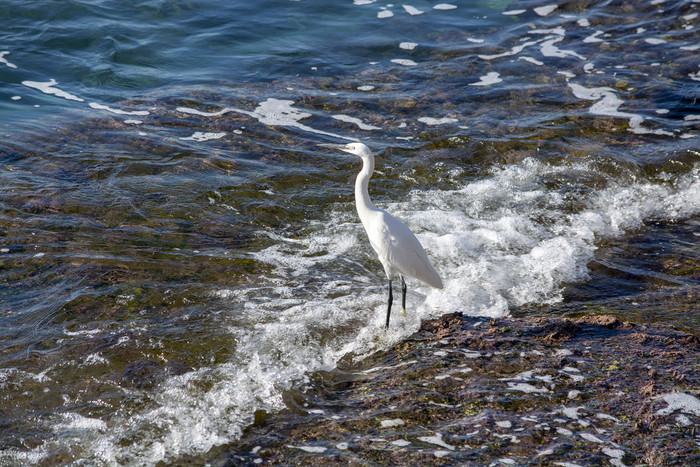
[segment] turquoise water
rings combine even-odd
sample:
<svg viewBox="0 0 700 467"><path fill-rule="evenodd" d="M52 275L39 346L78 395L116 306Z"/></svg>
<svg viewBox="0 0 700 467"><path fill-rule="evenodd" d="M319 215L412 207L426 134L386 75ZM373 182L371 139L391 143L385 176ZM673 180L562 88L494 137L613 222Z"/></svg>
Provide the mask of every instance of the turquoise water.
<svg viewBox="0 0 700 467"><path fill-rule="evenodd" d="M258 410L283 410L285 391L305 385L313 371L333 369L341 359L357 359L407 338L427 319L458 310L473 316L571 315L605 312L636 321L669 323L694 333L698 328L700 202L698 2L634 2L622 7L605 3L495 2L389 4L369 1L315 2L302 0L266 2L4 2L0 7L0 387L5 395L0 405L0 463L149 465L207 459L211 451L236 439ZM353 209L352 186L360 161L318 145L360 139L377 153L377 170L369 186L374 202L402 219L416 232L447 287L441 292L409 281L408 315L383 328L386 280Z"/></svg>

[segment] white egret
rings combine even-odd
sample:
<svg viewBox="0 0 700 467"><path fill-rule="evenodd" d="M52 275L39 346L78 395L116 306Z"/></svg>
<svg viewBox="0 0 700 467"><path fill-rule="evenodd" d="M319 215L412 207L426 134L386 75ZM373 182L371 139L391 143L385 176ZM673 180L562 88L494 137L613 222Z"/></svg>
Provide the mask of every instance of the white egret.
<svg viewBox="0 0 700 467"><path fill-rule="evenodd" d="M407 226L384 210L376 207L371 201L368 191L368 182L374 170L375 162L373 152L363 143L350 143L345 145L325 144L323 146L335 148L359 156L362 160L363 166L357 177L355 184L355 196L357 212L369 238L370 243L377 254L389 281L389 291L386 324L388 328L393 300L392 287L392 278L397 274L401 276L402 292L402 313L405 313L406 303L406 285L404 277L408 277L419 280L435 288L442 289L443 285L440 277L429 261L422 246L416 237Z"/></svg>

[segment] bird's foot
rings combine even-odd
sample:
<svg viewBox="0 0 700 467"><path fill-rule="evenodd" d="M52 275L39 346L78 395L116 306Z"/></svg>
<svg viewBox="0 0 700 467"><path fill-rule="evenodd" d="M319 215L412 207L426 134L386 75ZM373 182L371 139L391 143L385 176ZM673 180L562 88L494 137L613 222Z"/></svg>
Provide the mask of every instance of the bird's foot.
<svg viewBox="0 0 700 467"><path fill-rule="evenodd" d="M401 311L401 315L404 317L406 317L407 313L406 315L406 309L402 307Z"/></svg>

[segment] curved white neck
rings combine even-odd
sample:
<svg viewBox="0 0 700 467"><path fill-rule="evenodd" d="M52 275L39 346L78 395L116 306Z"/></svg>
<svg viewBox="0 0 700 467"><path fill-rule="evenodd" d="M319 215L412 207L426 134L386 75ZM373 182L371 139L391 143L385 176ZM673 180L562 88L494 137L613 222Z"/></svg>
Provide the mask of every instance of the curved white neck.
<svg viewBox="0 0 700 467"><path fill-rule="evenodd" d="M370 156L368 157L362 157L363 166L356 179L355 186L355 192L356 208L361 219L364 224L364 215L367 213L379 210L371 201L368 191L368 183L374 169L374 158Z"/></svg>

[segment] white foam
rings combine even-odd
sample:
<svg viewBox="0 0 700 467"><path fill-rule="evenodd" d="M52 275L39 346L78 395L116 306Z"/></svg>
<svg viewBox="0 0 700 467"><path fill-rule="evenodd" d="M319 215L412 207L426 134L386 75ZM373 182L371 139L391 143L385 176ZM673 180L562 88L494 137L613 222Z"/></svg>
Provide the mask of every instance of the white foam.
<svg viewBox="0 0 700 467"><path fill-rule="evenodd" d="M519 57L518 59L521 60L526 61L535 65L540 66L544 65L544 63L531 57L525 57L527 56L523 57Z"/></svg>
<svg viewBox="0 0 700 467"><path fill-rule="evenodd" d="M98 353L93 353L86 356L81 366L89 366L94 365L105 364L109 363L109 361Z"/></svg>
<svg viewBox="0 0 700 467"><path fill-rule="evenodd" d="M46 82L26 81L22 81L22 84L27 87L36 89L46 94L53 95L69 100L80 102L84 102L84 99L78 97L74 95L62 90L55 87L56 84L58 84L55 79L51 79L50 81Z"/></svg>
<svg viewBox="0 0 700 467"><path fill-rule="evenodd" d="M433 6L434 9L439 10L452 10L457 8L457 6L452 4L442 3L441 3Z"/></svg>
<svg viewBox="0 0 700 467"><path fill-rule="evenodd" d="M392 11L388 10L382 10L377 13L377 17L381 19L386 18L393 17L394 15Z"/></svg>
<svg viewBox="0 0 700 467"><path fill-rule="evenodd" d="M534 41L527 41L517 46L512 47L510 51L505 52L498 54L487 55L483 54L477 56L480 58L486 60L491 60L504 57L516 55L529 46L537 44L545 40L546 39L539 39Z"/></svg>
<svg viewBox="0 0 700 467"><path fill-rule="evenodd" d="M596 436L590 433L579 433L579 437L580 436L586 440L592 442L603 444L604 442L603 440Z"/></svg>
<svg viewBox="0 0 700 467"><path fill-rule="evenodd" d="M565 34L565 29L561 27L555 27L557 28L545 29L533 29L528 31L528 34L537 34L548 35L552 34L562 36L566 35Z"/></svg>
<svg viewBox="0 0 700 467"><path fill-rule="evenodd" d="M401 65L406 66L415 66L418 64L414 61L409 59L391 59L391 62Z"/></svg>
<svg viewBox="0 0 700 467"><path fill-rule="evenodd" d="M590 25L590 24L589 20L585 18L582 18L577 21L577 24L582 27L589 27Z"/></svg>
<svg viewBox="0 0 700 467"><path fill-rule="evenodd" d="M352 123L356 125L363 130L378 130L382 128L364 123L361 119L341 114L337 114L332 116L334 119L345 122Z"/></svg>
<svg viewBox="0 0 700 467"><path fill-rule="evenodd" d="M363 85L357 87L357 90L364 91L370 91L375 89L375 86L369 85Z"/></svg>
<svg viewBox="0 0 700 467"><path fill-rule="evenodd" d="M411 50L415 49L418 45L417 43L413 42L401 42L399 45L400 48L406 50Z"/></svg>
<svg viewBox="0 0 700 467"><path fill-rule="evenodd" d="M407 446L411 444L409 441L401 439L397 439L399 440L392 441L391 444L396 446L403 447Z"/></svg>
<svg viewBox="0 0 700 467"><path fill-rule="evenodd" d="M508 385L508 390L517 391L528 393L548 393L549 391L545 388L537 387L528 383L518 383L510 382L506 384Z"/></svg>
<svg viewBox="0 0 700 467"><path fill-rule="evenodd" d="M269 98L261 103L253 111L249 111L232 107L227 107L215 112L205 112L186 107L178 107L176 110L184 113L208 117L220 116L230 112L234 112L246 115L256 119L265 125L294 127L303 131L329 136L352 141L356 139L316 129L298 122L313 115L291 105L295 102L291 100L281 100L274 98Z"/></svg>
<svg viewBox="0 0 700 467"><path fill-rule="evenodd" d="M666 415L676 411L680 411L686 413L700 416L700 400L696 397L690 394L681 392L675 392L671 393L666 393L656 398L665 401L668 405L667 407L657 411L656 414L662 415Z"/></svg>
<svg viewBox="0 0 700 467"><path fill-rule="evenodd" d="M604 42L603 39L598 38L604 34L604 31L599 30L589 36L585 37L583 41L585 43L591 43Z"/></svg>
<svg viewBox="0 0 700 467"><path fill-rule="evenodd" d="M312 453L322 453L326 451L327 449L326 447L318 446L299 446L287 445L288 448L297 449L307 452Z"/></svg>
<svg viewBox="0 0 700 467"><path fill-rule="evenodd" d="M497 72L490 72L483 76L480 77L480 81L473 83L469 83L469 85L474 86L487 86L498 83L504 81L500 78L500 74Z"/></svg>
<svg viewBox="0 0 700 467"><path fill-rule="evenodd" d="M12 96L11 99L12 100L14 101L21 100L21 96Z"/></svg>
<svg viewBox="0 0 700 467"><path fill-rule="evenodd" d="M572 57L584 60L587 59L574 51L570 50L561 49L554 45L555 44L562 41L565 37L557 37L550 39L546 40L541 44L540 49L543 56L550 57L554 57L565 58Z"/></svg>
<svg viewBox="0 0 700 467"><path fill-rule="evenodd" d="M380 423L383 428L395 427L398 426L405 425L405 424L404 420L400 419L391 419L387 420L382 420Z"/></svg>
<svg viewBox="0 0 700 467"><path fill-rule="evenodd" d="M666 43L666 40L665 40L661 38L647 38L646 37L645 42L651 45L658 45Z"/></svg>
<svg viewBox="0 0 700 467"><path fill-rule="evenodd" d="M617 449L606 447L602 448L603 453L612 458L618 459L622 459L623 458L625 453L622 449Z"/></svg>
<svg viewBox="0 0 700 467"><path fill-rule="evenodd" d="M10 62L5 58L3 58L11 52L7 51L0 51L0 64L3 64L10 68L16 69L17 67L16 65Z"/></svg>
<svg viewBox="0 0 700 467"><path fill-rule="evenodd" d="M411 15L420 15L424 13L424 11L418 9L410 5L402 5L405 11Z"/></svg>
<svg viewBox="0 0 700 467"><path fill-rule="evenodd" d="M438 432L434 436L424 437L418 437L417 439L424 442L440 446L450 450L451 451L455 450L455 446L449 444L445 442L442 438L442 434Z"/></svg>
<svg viewBox="0 0 700 467"><path fill-rule="evenodd" d="M548 4L550 5L540 6L542 7L533 8L533 10L537 15L542 16L546 16L550 14L559 7L555 4Z"/></svg>
<svg viewBox="0 0 700 467"><path fill-rule="evenodd" d="M641 126L645 118L640 115L619 111L619 107L625 102L619 99L612 88L606 87L587 88L578 84L569 82L568 85L576 97L581 99L598 101L589 108L589 112L595 115L599 115L626 118L630 119L628 131L638 134L655 134L660 135L673 136L673 133L660 129L652 130Z"/></svg>
<svg viewBox="0 0 700 467"><path fill-rule="evenodd" d="M112 113L120 115L146 116L149 115L149 112L144 110L142 111L126 111L119 109L115 109L108 106L93 102L89 103L90 108L101 110L105 110Z"/></svg>
<svg viewBox="0 0 700 467"><path fill-rule="evenodd" d="M620 419L611 415L602 413L599 413L595 416L601 419L605 419L614 421L618 423L620 422Z"/></svg>
<svg viewBox="0 0 700 467"><path fill-rule="evenodd" d="M420 122L430 126L440 125L454 123L458 122L458 119L454 118L445 117L441 118L425 117L421 117L417 119Z"/></svg>
<svg viewBox="0 0 700 467"><path fill-rule="evenodd" d="M186 136L179 139L201 142L223 138L226 134L226 132L194 132L191 136L187 137Z"/></svg>
<svg viewBox="0 0 700 467"><path fill-rule="evenodd" d="M691 79L692 80L696 81L700 81L700 70L697 72L693 73L689 73L688 75Z"/></svg>
<svg viewBox="0 0 700 467"><path fill-rule="evenodd" d="M578 407L566 407L562 408L560 412L569 418L575 420L579 420L579 413L578 415L579 410L583 410L585 408L581 406L576 406Z"/></svg>
<svg viewBox="0 0 700 467"><path fill-rule="evenodd" d="M526 12L528 10L522 9L519 9L515 10L510 10L502 12L502 15L510 16L513 15L520 15Z"/></svg>

